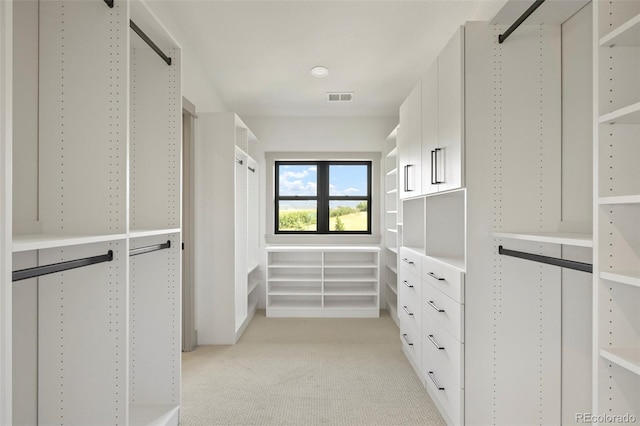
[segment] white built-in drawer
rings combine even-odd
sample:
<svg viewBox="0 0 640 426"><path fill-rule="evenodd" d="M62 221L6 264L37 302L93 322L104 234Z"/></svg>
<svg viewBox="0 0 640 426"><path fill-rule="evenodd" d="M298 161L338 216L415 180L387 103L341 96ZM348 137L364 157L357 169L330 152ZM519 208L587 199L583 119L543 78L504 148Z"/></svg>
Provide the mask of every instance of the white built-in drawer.
<svg viewBox="0 0 640 426"><path fill-rule="evenodd" d="M422 285L421 280L409 273L404 272L398 286L398 304L397 309L398 317L404 321L408 325L412 327L414 331L420 334L422 323L422 304L421 291Z"/></svg>
<svg viewBox="0 0 640 426"><path fill-rule="evenodd" d="M422 277L424 281L446 294L453 299L464 304L464 272L459 269L447 264L426 256L422 258Z"/></svg>
<svg viewBox="0 0 640 426"><path fill-rule="evenodd" d="M420 337L420 333L417 331L400 316L400 339L402 343L403 351L411 363L418 376L423 380L424 378L421 367L422 357L421 353L422 347Z"/></svg>
<svg viewBox="0 0 640 426"><path fill-rule="evenodd" d="M464 306L424 281L423 284L422 292L423 302L423 312L436 320L441 326L455 337L459 342L464 342Z"/></svg>
<svg viewBox="0 0 640 426"><path fill-rule="evenodd" d="M464 389L458 386L451 374L447 373L445 361L441 358L426 359L422 366L423 370L425 386L439 408L444 412L442 417L448 418L446 423L451 423L455 425L460 425L464 424Z"/></svg>
<svg viewBox="0 0 640 426"><path fill-rule="evenodd" d="M436 321L432 317L425 315L423 319L422 336L422 348L423 366L433 365L437 364L440 367L439 374L453 385L464 389L464 344L461 343L447 331Z"/></svg>
<svg viewBox="0 0 640 426"><path fill-rule="evenodd" d="M401 247L399 263L401 268L411 272L419 277L421 276L422 266L422 261L423 255L407 248Z"/></svg>

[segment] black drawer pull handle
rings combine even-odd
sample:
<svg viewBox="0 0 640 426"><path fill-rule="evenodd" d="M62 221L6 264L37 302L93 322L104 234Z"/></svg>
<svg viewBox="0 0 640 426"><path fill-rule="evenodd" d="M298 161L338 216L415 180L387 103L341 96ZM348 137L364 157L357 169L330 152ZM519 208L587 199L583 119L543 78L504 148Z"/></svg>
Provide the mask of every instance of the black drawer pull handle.
<svg viewBox="0 0 640 426"><path fill-rule="evenodd" d="M406 263L412 265L415 263L412 261L410 261L406 258L401 259Z"/></svg>
<svg viewBox="0 0 640 426"><path fill-rule="evenodd" d="M414 314L409 311L407 306L405 305L404 304L403 309L408 315L413 316Z"/></svg>
<svg viewBox="0 0 640 426"><path fill-rule="evenodd" d="M413 346L413 343L409 342L408 337L407 339L407 334L402 334L403 339L404 339L409 346Z"/></svg>
<svg viewBox="0 0 640 426"><path fill-rule="evenodd" d="M435 340L433 335L428 335L428 338L436 348L440 350L444 350L446 348L444 347L439 345Z"/></svg>
<svg viewBox="0 0 640 426"><path fill-rule="evenodd" d="M440 277L436 276L433 272L428 272L428 275L437 280L441 281L445 281L445 278Z"/></svg>
<svg viewBox="0 0 640 426"><path fill-rule="evenodd" d="M428 375L438 390L445 390L445 388L439 385L439 384L435 378L433 371L429 371L428 374Z"/></svg>
<svg viewBox="0 0 640 426"><path fill-rule="evenodd" d="M428 304L438 312L443 313L445 312L445 310L440 308L435 305L433 301L428 301Z"/></svg>
<svg viewBox="0 0 640 426"><path fill-rule="evenodd" d="M406 286L410 288L414 288L415 287L407 282L409 281L403 280L403 282Z"/></svg>

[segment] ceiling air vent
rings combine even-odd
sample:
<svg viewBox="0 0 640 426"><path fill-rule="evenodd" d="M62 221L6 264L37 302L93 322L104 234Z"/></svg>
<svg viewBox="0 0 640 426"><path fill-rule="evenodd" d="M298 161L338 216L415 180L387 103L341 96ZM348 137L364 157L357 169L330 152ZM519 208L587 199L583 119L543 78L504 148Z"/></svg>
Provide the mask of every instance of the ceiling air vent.
<svg viewBox="0 0 640 426"><path fill-rule="evenodd" d="M329 92L331 93L327 93L327 98L328 102L351 102L353 98L353 92Z"/></svg>

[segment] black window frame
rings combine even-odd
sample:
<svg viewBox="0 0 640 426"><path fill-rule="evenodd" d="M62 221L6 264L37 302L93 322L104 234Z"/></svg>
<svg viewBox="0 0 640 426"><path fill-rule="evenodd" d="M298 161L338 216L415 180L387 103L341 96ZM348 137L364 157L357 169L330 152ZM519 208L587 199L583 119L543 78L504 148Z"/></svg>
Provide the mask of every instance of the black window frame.
<svg viewBox="0 0 640 426"><path fill-rule="evenodd" d="M350 160L341 161L325 160L321 161L303 160L298 161L292 160L275 161L274 171L275 175L275 205L274 230L275 234L291 234L296 235L300 234L315 235L346 235L350 234L367 235L372 235L372 215L371 211L372 201L372 160L360 160L356 161ZM333 165L362 165L367 166L367 196L330 196L329 168ZM279 191L280 166L296 166L294 165L316 166L317 173L316 196L280 196ZM367 201L367 230L335 231L329 230L330 202L337 200L360 201ZM279 230L279 207L280 201L304 201L307 200L316 200L316 208L317 226L315 231ZM321 215L320 211L326 211L326 215Z"/></svg>

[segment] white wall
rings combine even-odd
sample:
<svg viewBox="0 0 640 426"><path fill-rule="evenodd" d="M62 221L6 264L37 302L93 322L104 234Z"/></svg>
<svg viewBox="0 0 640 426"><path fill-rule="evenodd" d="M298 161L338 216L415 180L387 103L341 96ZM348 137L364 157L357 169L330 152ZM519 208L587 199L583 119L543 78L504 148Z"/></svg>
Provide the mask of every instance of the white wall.
<svg viewBox="0 0 640 426"><path fill-rule="evenodd" d="M268 229L266 225L266 210L273 207L266 202L270 199L270 187L267 194L266 173L273 173L265 164L264 152L276 151L313 152L383 152L385 139L398 123L398 117L295 117L253 116L242 118L259 140L258 152L255 159L260 163L261 174L260 179L260 222L261 236L260 241L261 271L265 270L266 257L264 236ZM259 291L260 297L259 308L265 308L265 290L263 286ZM351 237L341 239L340 243L353 245L355 240ZM381 201L380 208L382 210L383 188L379 187L376 193ZM321 237L312 241L304 241L308 244L318 241L327 242ZM374 233L382 234L382 229L376 229ZM382 175L379 182L384 182ZM384 300L380 299L383 307ZM381 265L385 260L381 259Z"/></svg>
<svg viewBox="0 0 640 426"><path fill-rule="evenodd" d="M183 95L196 106L198 112L212 112L227 111L226 107L215 86L212 76L207 73L202 65L199 56L199 52L195 51L184 31L180 26L176 24L170 12L166 7L166 2L158 1L153 1L146 3L152 11L181 46L182 50L182 87Z"/></svg>

